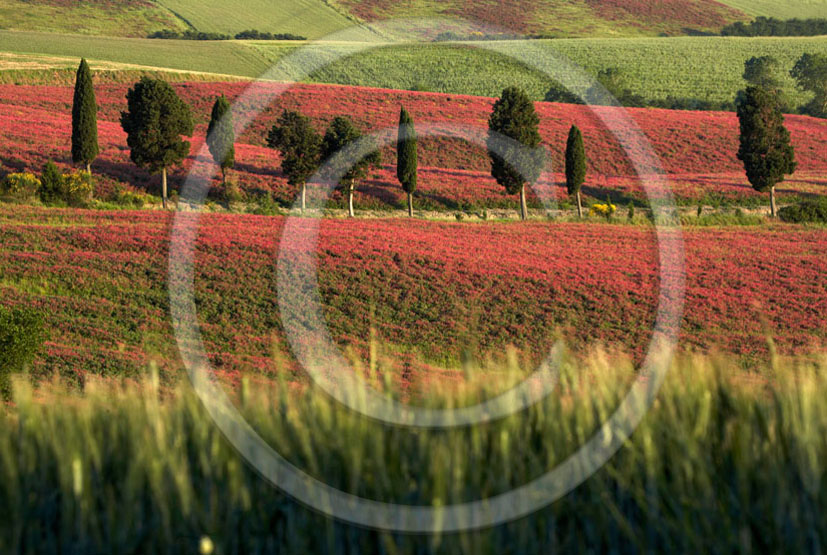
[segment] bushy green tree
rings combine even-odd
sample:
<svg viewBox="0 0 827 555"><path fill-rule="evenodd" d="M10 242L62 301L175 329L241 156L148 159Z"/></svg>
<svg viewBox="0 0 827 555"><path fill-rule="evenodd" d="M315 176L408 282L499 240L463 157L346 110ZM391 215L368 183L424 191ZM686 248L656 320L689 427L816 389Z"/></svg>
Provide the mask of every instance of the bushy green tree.
<svg viewBox="0 0 827 555"><path fill-rule="evenodd" d="M754 189L760 192L770 192L771 215L775 218L777 211L775 196L775 186L784 179L785 175L793 173L796 168L794 150L790 142L790 135L784 124L784 119L776 94L761 87L752 86L747 88L739 102L737 109L740 125L740 146L737 158L742 161L748 178Z"/></svg>
<svg viewBox="0 0 827 555"><path fill-rule="evenodd" d="M813 99L807 104L801 108L802 113L827 119L827 55L806 53L799 58L790 73L796 81L798 88L814 95Z"/></svg>
<svg viewBox="0 0 827 555"><path fill-rule="evenodd" d="M527 215L525 188L526 183L534 184L539 177L545 163L545 151L540 147L539 120L532 101L524 91L517 87L509 87L504 90L501 96L495 103L489 121L488 152L491 163L491 173L498 183L506 189L507 194L520 194L521 219L526 219ZM513 140L515 144L511 144L501 139L503 136Z"/></svg>
<svg viewBox="0 0 827 555"><path fill-rule="evenodd" d="M183 161L190 152L190 143L182 139L182 135L189 136L194 132L190 109L186 103L179 98L175 91L167 82L144 77L127 92L128 111L121 113L121 126L127 134L127 143L131 150L130 157L135 164L154 173L160 172L162 176L162 191L163 207L167 208L167 169Z"/></svg>
<svg viewBox="0 0 827 555"><path fill-rule="evenodd" d="M85 59L82 59L76 74L72 114L72 142L71 149L73 162L77 164L84 164L87 172L91 173L91 164L97 157L99 153L97 122L97 109L95 93L90 69Z"/></svg>
<svg viewBox="0 0 827 555"><path fill-rule="evenodd" d="M291 186L301 187L301 209L303 214L306 207L306 183L318 169L320 164L322 139L313 127L309 118L297 112L285 110L270 131L267 140L268 146L280 150L282 157L281 167Z"/></svg>
<svg viewBox="0 0 827 555"><path fill-rule="evenodd" d="M417 169L418 165L417 154L417 138L413 120L405 108L402 108L400 114L400 125L398 134L397 151L397 176L403 188L407 195L407 201L409 218L413 216L413 193L415 192L417 184Z"/></svg>
<svg viewBox="0 0 827 555"><path fill-rule="evenodd" d="M565 156L565 170L567 191L569 195L575 195L577 204L578 217L582 219L581 187L584 182L586 174L586 158L582 134L580 130L577 126L573 125L570 130L567 141Z"/></svg>
<svg viewBox="0 0 827 555"><path fill-rule="evenodd" d="M366 155L360 159L355 161L346 156L339 160L333 157L361 139L362 135L349 118L344 116L339 116L332 121L325 134L322 143L322 158L327 160L332 172L341 176L338 181L339 186L343 188L348 197L348 212L350 217L354 217L353 200L353 194L357 183L367 175L368 169L372 166L377 166L381 164L381 152L377 149L373 149Z"/></svg>
<svg viewBox="0 0 827 555"><path fill-rule="evenodd" d="M226 186L226 170L234 167L234 145L235 139L231 107L227 99L222 94L214 103L207 132L207 144L215 163L220 166L222 173L222 181Z"/></svg>
<svg viewBox="0 0 827 555"><path fill-rule="evenodd" d="M10 393L10 374L24 370L25 366L29 364L45 340L46 334L42 317L39 313L27 308L6 308L0 304L0 395L7 399Z"/></svg>

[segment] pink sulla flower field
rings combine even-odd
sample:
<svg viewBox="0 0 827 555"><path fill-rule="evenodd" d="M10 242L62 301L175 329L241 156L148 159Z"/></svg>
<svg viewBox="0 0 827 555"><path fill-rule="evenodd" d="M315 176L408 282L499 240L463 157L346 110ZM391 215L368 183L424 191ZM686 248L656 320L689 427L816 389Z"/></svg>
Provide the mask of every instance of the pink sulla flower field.
<svg viewBox="0 0 827 555"><path fill-rule="evenodd" d="M449 132L453 124L478 128L484 133L493 100L477 97L325 85L273 85L271 90L285 93L267 107L238 139L233 179L249 194L270 190L280 204L292 204L296 194L281 175L279 153L265 147L265 135L283 109L298 109L311 117L320 133L336 115L348 114L365 130L391 129L397 124L399 107L405 105L417 123L437 123ZM746 201L752 205L764 200L748 184L736 156L738 128L734 113L668 111L655 109L629 109L629 113L648 137L672 185L678 201L686 204ZM39 171L48 159L68 167L72 88L0 85L0 163L5 171ZM614 202L646 203L641 185L618 141L608 133L588 107L537 102L543 141L553 158L537 187L549 189L549 197L560 200L565 196L561 184L565 138L571 123L583 129L590 169L584 191L587 196L604 202L610 194ZM419 202L425 209L513 208L515 200L507 196L488 174L488 162L483 149L453 137L433 137L420 140ZM94 165L100 196L108 193L116 183L154 192L159 180L132 165L118 118L125 105L126 84L97 86L101 155ZM827 121L801 116L786 116L800 170L778 188L781 196L798 197L823 193L827 180L827 166L822 147L827 138ZM233 101L248 87L246 83L178 83L174 87L191 106L197 123L192 151L194 156L203 141L211 105L217 95L224 94ZM404 198L395 177L395 153L388 147L384 153L385 166L374 172L361 186L356 199L358 207L380 209L401 208ZM180 183L193 159L173 174L173 184ZM332 206L341 206L342 200L334 196ZM530 196L530 203L539 206L536 196Z"/></svg>

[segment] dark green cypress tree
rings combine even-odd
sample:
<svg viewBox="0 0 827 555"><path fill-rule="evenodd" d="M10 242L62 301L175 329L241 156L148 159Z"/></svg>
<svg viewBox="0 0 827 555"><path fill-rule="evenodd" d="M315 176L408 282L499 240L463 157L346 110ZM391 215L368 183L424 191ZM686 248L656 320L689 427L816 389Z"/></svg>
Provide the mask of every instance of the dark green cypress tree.
<svg viewBox="0 0 827 555"><path fill-rule="evenodd" d="M309 118L297 112L285 110L268 134L267 145L278 150L282 153L282 162L281 167L288 180L288 185L301 187L301 210L303 214L306 207L306 182L318 170L321 160L321 138L313 127Z"/></svg>
<svg viewBox="0 0 827 555"><path fill-rule="evenodd" d="M565 156L565 170L567 191L569 195L575 195L577 204L578 217L582 219L582 207L580 191L586 175L586 158L582 134L577 126L573 125L570 130L567 141Z"/></svg>
<svg viewBox="0 0 827 555"><path fill-rule="evenodd" d="M72 113L72 158L74 163L85 165L87 171L91 173L91 163L95 160L99 153L97 125L97 108L94 88L90 69L85 59L82 59L77 70Z"/></svg>
<svg viewBox="0 0 827 555"><path fill-rule="evenodd" d="M793 173L797 166L789 132L784 125L784 118L777 96L771 91L758 87L748 87L739 101L737 111L740 124L740 146L737 156L743 162L747 177L755 190L770 193L771 214L775 218L777 211L775 196L775 186L784 179L785 175Z"/></svg>
<svg viewBox="0 0 827 555"><path fill-rule="evenodd" d="M418 164L417 155L417 138L413 120L403 106L400 113L400 125L398 134L397 151L397 176L401 184L403 189L407 194L407 201L409 217L413 217L413 193L415 192L417 184L417 168Z"/></svg>
<svg viewBox="0 0 827 555"><path fill-rule="evenodd" d="M326 132L322 142L322 158L328 160L333 165L336 161L334 156L362 138L362 134L347 117L342 116L334 118ZM348 198L348 211L350 217L354 217L353 200L353 194L358 181L366 177L369 167L381 165L381 152L377 149L370 152L359 160L354 161L349 159L340 160L348 167L332 167L333 171L340 174L339 185L346 191Z"/></svg>
<svg viewBox="0 0 827 555"><path fill-rule="evenodd" d="M500 99L495 102L489 121L488 154L491 160L491 173L498 183L504 187L509 195L520 193L521 219L527 219L527 206L525 192L525 183L534 183L539 177L545 162L545 151L540 147L539 120L532 101L524 91L516 87L509 87L504 90ZM515 142L502 141L503 136Z"/></svg>
<svg viewBox="0 0 827 555"><path fill-rule="evenodd" d="M127 134L127 143L131 150L130 157L135 164L154 173L160 172L162 176L162 196L164 209L167 205L167 168L179 163L187 157L190 151L190 143L182 139L181 135L190 136L194 130L189 106L179 98L175 91L167 82L144 77L127 92L128 111L121 113L121 126Z"/></svg>
<svg viewBox="0 0 827 555"><path fill-rule="evenodd" d="M210 152L216 164L220 166L222 173L222 181L226 184L226 170L234 167L234 145L235 139L231 107L226 98L222 95L214 103L207 132L207 141Z"/></svg>

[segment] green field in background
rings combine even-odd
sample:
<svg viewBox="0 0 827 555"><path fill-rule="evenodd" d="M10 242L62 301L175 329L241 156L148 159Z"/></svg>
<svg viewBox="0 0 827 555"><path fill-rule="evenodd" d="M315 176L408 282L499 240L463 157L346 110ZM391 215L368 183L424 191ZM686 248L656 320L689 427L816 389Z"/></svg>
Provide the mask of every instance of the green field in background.
<svg viewBox="0 0 827 555"><path fill-rule="evenodd" d="M575 39L437 44L380 45L372 50L351 56L362 43L315 43L272 76L282 79L301 79L312 62L337 60L310 75L306 81L489 96L497 96L505 86L517 84L523 87L536 99L542 99L551 82L547 76L510 58L511 54L528 56L559 76L566 72L549 61L554 57L567 59L594 75L601 69L618 66L627 74L632 91L652 99L662 99L672 96L721 102L732 100L736 91L743 87L743 62L751 56L773 55L788 69L803 52L827 53L827 38L765 38L679 37L674 38L600 39ZM272 65L284 60L305 44L289 41L229 41L213 42L99 38L73 35L56 36L46 33L0 31L0 51L27 52L76 57L182 70L257 77ZM798 103L807 98L797 91L785 70L779 75L788 94ZM496 48L498 52L486 51L485 47Z"/></svg>

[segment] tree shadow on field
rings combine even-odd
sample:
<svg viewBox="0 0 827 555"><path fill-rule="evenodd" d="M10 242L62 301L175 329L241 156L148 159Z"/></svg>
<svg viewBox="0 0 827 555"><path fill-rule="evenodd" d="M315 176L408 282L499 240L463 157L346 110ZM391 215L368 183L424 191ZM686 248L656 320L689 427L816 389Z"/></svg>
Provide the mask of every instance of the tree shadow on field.
<svg viewBox="0 0 827 555"><path fill-rule="evenodd" d="M27 168L27 164L16 158L6 157L0 156L0 178L1 178L10 173L18 173L23 171Z"/></svg>
<svg viewBox="0 0 827 555"><path fill-rule="evenodd" d="M358 187L359 192L363 195L372 197L388 205L398 208L403 208L402 194L405 192L399 187L397 191L391 189L392 186L389 183L374 179L363 181Z"/></svg>
<svg viewBox="0 0 827 555"><path fill-rule="evenodd" d="M160 189L160 176L151 174L145 170L138 168L133 162L119 162L104 158L99 158L93 163L92 168L93 175L97 175L113 179L119 182L127 183L136 188L149 190L157 180L157 185Z"/></svg>
<svg viewBox="0 0 827 555"><path fill-rule="evenodd" d="M441 206L449 210L461 210L465 208L455 199L436 193L427 193L418 191L414 193L414 201L416 204L416 198L425 199L434 203L438 206Z"/></svg>
<svg viewBox="0 0 827 555"><path fill-rule="evenodd" d="M263 176L281 178L285 177L283 171L279 168L262 167L248 163L244 163L236 162L232 170L236 172Z"/></svg>
<svg viewBox="0 0 827 555"><path fill-rule="evenodd" d="M646 200L618 190L606 187L584 185L580 188L582 193L599 201L604 202L610 198L612 203L616 205L625 205L631 204L636 207L648 207L649 203Z"/></svg>

